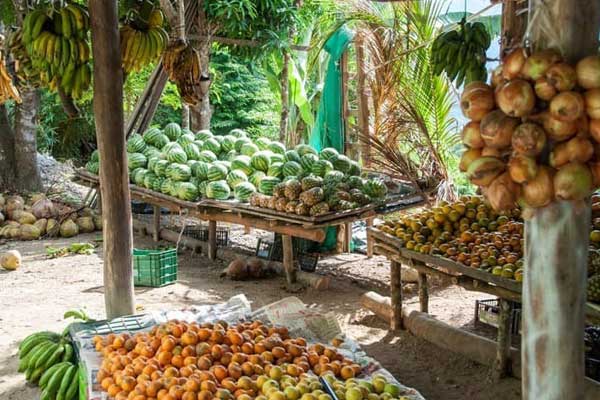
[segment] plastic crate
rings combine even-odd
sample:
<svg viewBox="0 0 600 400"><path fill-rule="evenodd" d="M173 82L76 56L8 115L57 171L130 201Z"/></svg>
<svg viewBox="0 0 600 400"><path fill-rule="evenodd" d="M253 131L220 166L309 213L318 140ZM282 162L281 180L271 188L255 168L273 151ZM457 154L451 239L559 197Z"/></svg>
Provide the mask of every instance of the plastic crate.
<svg viewBox="0 0 600 400"><path fill-rule="evenodd" d="M197 225L195 226L186 226L184 229L183 234L198 240L206 242L208 241L208 226ZM230 229L227 227L223 227L217 226L216 233L216 240L217 246L223 247L227 247L229 244L229 237Z"/></svg>
<svg viewBox="0 0 600 400"><path fill-rule="evenodd" d="M596 381L600 382L600 360L589 357L585 357L585 373L587 377Z"/></svg>
<svg viewBox="0 0 600 400"><path fill-rule="evenodd" d="M483 323L498 328L498 321L500 309L499 308L499 299L489 299L485 300L476 300L475 315L475 323ZM512 309L510 319L510 332L514 335L520 335L520 322L521 312L519 303L512 302Z"/></svg>
<svg viewBox="0 0 600 400"><path fill-rule="evenodd" d="M174 283L177 279L177 271L178 265L176 248L162 250L146 250L134 249L133 255L134 267L134 286L160 287Z"/></svg>
<svg viewBox="0 0 600 400"><path fill-rule="evenodd" d="M256 257L272 261L283 261L283 252L282 243L276 236L274 240L259 238L256 249L255 254ZM297 262L301 270L308 272L314 272L318 263L320 255L317 253L312 253L303 251L302 247L298 246L294 243L293 245L294 249L294 261Z"/></svg>

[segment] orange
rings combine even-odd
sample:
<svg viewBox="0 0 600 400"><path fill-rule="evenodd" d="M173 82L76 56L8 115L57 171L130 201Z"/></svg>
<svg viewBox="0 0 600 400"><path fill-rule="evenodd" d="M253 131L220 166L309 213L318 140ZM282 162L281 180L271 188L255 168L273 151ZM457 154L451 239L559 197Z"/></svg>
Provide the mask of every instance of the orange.
<svg viewBox="0 0 600 400"><path fill-rule="evenodd" d="M111 385L115 383L112 377L105 377L101 382L101 386L104 390L108 390L108 389Z"/></svg>
<svg viewBox="0 0 600 400"><path fill-rule="evenodd" d="M226 378L221 382L221 386L226 389L230 391L231 392L235 392L233 391L237 390L237 385L235 381L231 378Z"/></svg>
<svg viewBox="0 0 600 400"><path fill-rule="evenodd" d="M177 368L173 367L168 367L164 372L164 376L168 378L171 377L179 377L179 371Z"/></svg>
<svg viewBox="0 0 600 400"><path fill-rule="evenodd" d="M216 344L211 347L211 356L216 360L220 359L223 355L224 352L221 346L222 345Z"/></svg>
<svg viewBox="0 0 600 400"><path fill-rule="evenodd" d="M229 330L227 333L227 336L232 344L238 345L242 345L244 342L244 340L243 336L239 333L233 330Z"/></svg>
<svg viewBox="0 0 600 400"><path fill-rule="evenodd" d="M286 354L285 348L277 346L275 347L273 347L271 351L274 357L277 358L283 358Z"/></svg>
<svg viewBox="0 0 600 400"><path fill-rule="evenodd" d="M231 361L240 364L244 363L248 358L248 357L246 354L242 353L236 353L234 354L233 355Z"/></svg>
<svg viewBox="0 0 600 400"><path fill-rule="evenodd" d="M180 354L172 357L171 362L172 365L178 368L180 368L184 366L184 358Z"/></svg>
<svg viewBox="0 0 600 400"><path fill-rule="evenodd" d="M174 337L169 335L170 336L166 336L161 339L161 349L165 351L172 351L176 345L176 341Z"/></svg>
<svg viewBox="0 0 600 400"><path fill-rule="evenodd" d="M198 329L197 335L200 342L204 342L208 340L211 336L212 332L210 329L206 328L202 328Z"/></svg>
<svg viewBox="0 0 600 400"><path fill-rule="evenodd" d="M226 368L224 366L220 366L220 365L214 367L212 372L213 372L218 381L222 381L224 379L228 376L228 372Z"/></svg>
<svg viewBox="0 0 600 400"><path fill-rule="evenodd" d="M192 356L189 356L184 358L183 363L184 366L195 365L197 361L197 358Z"/></svg>
<svg viewBox="0 0 600 400"><path fill-rule="evenodd" d="M210 347L211 347L208 343L204 342L200 342L202 343L198 343L195 348L195 355L198 356L199 356L211 353L210 352Z"/></svg>
<svg viewBox="0 0 600 400"><path fill-rule="evenodd" d="M197 400L197 397L196 392L192 391L186 391L181 398L181 400Z"/></svg>
<svg viewBox="0 0 600 400"><path fill-rule="evenodd" d="M186 346L189 345L195 345L199 342L198 336L195 332L191 331L187 331L181 335L181 343Z"/></svg>
<svg viewBox="0 0 600 400"><path fill-rule="evenodd" d="M169 388L169 394L172 396L176 399L181 399L182 395L183 397L184 389L179 385L175 385Z"/></svg>
<svg viewBox="0 0 600 400"><path fill-rule="evenodd" d="M162 388L162 386L160 383L156 382L150 382L146 389L146 394L150 397L157 397L157 396L159 392Z"/></svg>
<svg viewBox="0 0 600 400"><path fill-rule="evenodd" d="M193 373L192 367L191 369L190 366L185 366L181 368L180 368L179 372L181 377L188 377L192 375Z"/></svg>
<svg viewBox="0 0 600 400"><path fill-rule="evenodd" d="M213 381L208 380L206 381L201 382L200 386L200 390L203 391L208 391L212 393L215 393L217 390L217 386L215 382Z"/></svg>
<svg viewBox="0 0 600 400"><path fill-rule="evenodd" d="M254 349L254 345L248 342L244 342L241 346L241 351L244 353L248 354L252 354L255 352Z"/></svg>
<svg viewBox="0 0 600 400"><path fill-rule="evenodd" d="M115 384L112 384L107 388L107 392L109 396L114 397L120 392L122 391L121 387Z"/></svg>
<svg viewBox="0 0 600 400"><path fill-rule="evenodd" d="M160 366L164 367L170 364L173 358L173 356L171 352L167 351L160 351L162 352L158 353L156 357L160 365Z"/></svg>
<svg viewBox="0 0 600 400"><path fill-rule="evenodd" d="M195 346L189 345L184 347L181 353L182 356L187 357L192 356L196 356L196 350Z"/></svg>
<svg viewBox="0 0 600 400"><path fill-rule="evenodd" d="M198 392L197 396L197 400L210 400L213 398L213 394L212 392L201 390L203 391Z"/></svg>
<svg viewBox="0 0 600 400"><path fill-rule="evenodd" d="M229 376L236 380L240 378L242 375L242 370L241 366L237 363L233 362L229 364L227 369L228 371Z"/></svg>
<svg viewBox="0 0 600 400"><path fill-rule="evenodd" d="M200 388L201 384L197 381L192 379L189 379L185 384L184 386L183 386L186 391L197 392L201 389Z"/></svg>

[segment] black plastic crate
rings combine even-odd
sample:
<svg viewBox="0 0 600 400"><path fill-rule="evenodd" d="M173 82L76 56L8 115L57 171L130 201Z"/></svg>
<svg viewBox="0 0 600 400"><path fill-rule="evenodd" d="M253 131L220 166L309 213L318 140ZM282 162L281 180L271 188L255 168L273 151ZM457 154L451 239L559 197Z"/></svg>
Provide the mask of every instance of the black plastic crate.
<svg viewBox="0 0 600 400"><path fill-rule="evenodd" d="M183 235L188 236L201 241L208 242L208 227L201 225L197 225L195 226L187 226L184 228ZM229 237L230 229L227 227L217 226L216 233L216 240L217 246L223 247L227 247L229 244Z"/></svg>
<svg viewBox="0 0 600 400"><path fill-rule="evenodd" d="M256 249L255 254L257 257L272 261L276 261L280 262L283 261L283 250L282 241L276 238L273 240L263 238L259 238ZM318 263L320 257L319 253L305 252L301 246L296 246L294 242L293 246L294 250L294 260L299 266L301 270L308 272L314 272Z"/></svg>
<svg viewBox="0 0 600 400"><path fill-rule="evenodd" d="M498 299L489 299L485 300L476 300L475 313L475 323L483 323L498 328L498 321L500 309ZM521 305L515 302L511 302L512 308L510 319L510 332L514 335L520 335L520 327Z"/></svg>
<svg viewBox="0 0 600 400"><path fill-rule="evenodd" d="M600 382L600 360L589 357L586 357L585 362L585 372L587 377L596 381Z"/></svg>
<svg viewBox="0 0 600 400"><path fill-rule="evenodd" d="M153 214L154 210L154 207L150 204L139 201L133 200L131 202L132 213L135 214ZM167 209L162 207L160 208L161 214L168 214L171 212Z"/></svg>

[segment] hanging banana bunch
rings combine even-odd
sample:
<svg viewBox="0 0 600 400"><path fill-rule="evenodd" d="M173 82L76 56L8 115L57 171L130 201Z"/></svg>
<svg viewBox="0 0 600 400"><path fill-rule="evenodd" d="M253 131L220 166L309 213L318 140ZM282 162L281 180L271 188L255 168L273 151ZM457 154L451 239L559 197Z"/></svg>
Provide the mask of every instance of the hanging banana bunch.
<svg viewBox="0 0 600 400"><path fill-rule="evenodd" d="M33 68L39 71L41 83L53 91L57 91L59 87L67 94L78 100L91 85L92 71L90 64L90 47L88 43L88 34L90 26L88 11L81 4L64 2L60 8L48 7L39 8L27 14L23 22L22 42L31 60Z"/></svg>
<svg viewBox="0 0 600 400"><path fill-rule="evenodd" d="M8 40L8 46L11 57L14 62L14 73L18 86L40 87L40 75L38 70L34 68L30 57L23 43L23 29L21 27L10 33Z"/></svg>
<svg viewBox="0 0 600 400"><path fill-rule="evenodd" d="M120 28L122 65L125 72L138 71L143 67L157 61L167 46L169 39L168 35L163 27L164 21L164 17L162 11L154 6L149 2L145 2L139 11L134 13L132 18ZM149 11L147 7L151 7Z"/></svg>
<svg viewBox="0 0 600 400"><path fill-rule="evenodd" d="M182 39L177 39L170 44L163 57L163 66L169 77L169 79L177 85L179 93L183 101L190 105L196 105L200 102L201 96L209 79L201 75L201 62L199 52Z"/></svg>
<svg viewBox="0 0 600 400"><path fill-rule="evenodd" d="M16 101L17 103L21 103L21 99L18 91L13 82L12 78L8 72L6 68L5 59L4 55L0 49L0 105L7 101L11 99Z"/></svg>
<svg viewBox="0 0 600 400"><path fill-rule="evenodd" d="M454 81L457 87L475 81L487 81L487 71L485 66L486 60L486 51L489 47L491 43L491 38L486 28L481 22L467 23L464 18L459 24L459 29L451 30L441 34L434 40L431 50L431 56L434 75L439 76L444 70L449 80Z"/></svg>

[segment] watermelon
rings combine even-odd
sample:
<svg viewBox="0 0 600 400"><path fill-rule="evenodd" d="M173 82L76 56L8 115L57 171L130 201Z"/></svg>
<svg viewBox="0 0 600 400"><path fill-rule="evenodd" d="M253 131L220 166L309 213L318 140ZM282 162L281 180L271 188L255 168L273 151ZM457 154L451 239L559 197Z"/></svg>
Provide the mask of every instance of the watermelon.
<svg viewBox="0 0 600 400"><path fill-rule="evenodd" d="M165 126L163 132L169 139L173 141L178 139L178 138L181 134L181 127L176 123L170 123Z"/></svg>
<svg viewBox="0 0 600 400"><path fill-rule="evenodd" d="M294 161L300 164L301 158L297 151L293 150L287 150L285 153L284 157L286 162L289 161Z"/></svg>
<svg viewBox="0 0 600 400"><path fill-rule="evenodd" d="M165 154L172 150L176 148L181 148L181 145L176 142L169 142L164 146L161 149Z"/></svg>
<svg viewBox="0 0 600 400"><path fill-rule="evenodd" d="M228 172L231 168L231 162L224 160L218 160L213 163L214 164L219 164L225 167L227 170Z"/></svg>
<svg viewBox="0 0 600 400"><path fill-rule="evenodd" d="M350 168L348 172L349 175L354 176L360 176L362 171L359 163L353 160L351 160L350 163Z"/></svg>
<svg viewBox="0 0 600 400"><path fill-rule="evenodd" d="M239 170L243 171L246 175L248 175L252 174L253 170L251 166L251 158L247 156L243 155L239 155L234 158L231 162L231 169L234 170Z"/></svg>
<svg viewBox="0 0 600 400"><path fill-rule="evenodd" d="M314 174L318 176L323 177L325 176L327 172L333 170L333 166L332 163L326 160L318 160L312 165L311 172Z"/></svg>
<svg viewBox="0 0 600 400"><path fill-rule="evenodd" d="M139 168L135 170L135 173L133 177L133 181L136 185L141 186L143 185L145 176L148 171L146 169L142 168Z"/></svg>
<svg viewBox="0 0 600 400"><path fill-rule="evenodd" d="M180 186L183 182L172 181L171 186L171 190L170 195L176 197L178 196L179 188Z"/></svg>
<svg viewBox="0 0 600 400"><path fill-rule="evenodd" d="M218 140L214 137L205 140L203 146L200 150L206 150L210 151L215 154L218 154L221 150L221 146Z"/></svg>
<svg viewBox="0 0 600 400"><path fill-rule="evenodd" d="M196 144L192 142L183 145L183 149L187 156L188 160L199 160L200 156L200 151Z"/></svg>
<svg viewBox="0 0 600 400"><path fill-rule="evenodd" d="M282 178L283 172L282 173L283 168L283 164L280 162L277 162L270 164L267 173L268 176Z"/></svg>
<svg viewBox="0 0 600 400"><path fill-rule="evenodd" d="M238 153L234 150L232 150L230 151L224 155L224 160L227 161L231 162L232 161L238 156Z"/></svg>
<svg viewBox="0 0 600 400"><path fill-rule="evenodd" d="M236 137L228 135L223 137L223 142L222 140L221 147L222 151L227 152L234 150L235 147Z"/></svg>
<svg viewBox="0 0 600 400"><path fill-rule="evenodd" d="M199 161L195 160L188 160L186 164L190 168L192 172L192 177L193 175L193 171L196 165Z"/></svg>
<svg viewBox="0 0 600 400"><path fill-rule="evenodd" d="M160 157L161 151L155 147L151 145L147 145L145 149L142 153L149 159L153 157Z"/></svg>
<svg viewBox="0 0 600 400"><path fill-rule="evenodd" d="M157 177L152 181L152 185L151 189L154 191L159 192L161 191L162 184L165 179L166 178L159 177L155 175Z"/></svg>
<svg viewBox="0 0 600 400"><path fill-rule="evenodd" d="M92 152L90 157L90 161L95 162L99 162L100 160L99 156L99 152L97 149Z"/></svg>
<svg viewBox="0 0 600 400"><path fill-rule="evenodd" d="M300 163L302 167L305 171L312 171L312 165L318 161L318 157L314 154L310 153L307 153L301 157L301 161Z"/></svg>
<svg viewBox="0 0 600 400"><path fill-rule="evenodd" d="M85 169L89 172L96 175L99 173L99 162L90 160L85 166Z"/></svg>
<svg viewBox="0 0 600 400"><path fill-rule="evenodd" d="M210 166L207 173L207 179L210 181L215 181L224 180L226 177L228 172L226 167L223 165L219 163L214 163L210 165Z"/></svg>
<svg viewBox="0 0 600 400"><path fill-rule="evenodd" d="M350 176L347 180L347 182L351 189L357 189L362 190L364 185L364 180L358 176Z"/></svg>
<svg viewBox="0 0 600 400"><path fill-rule="evenodd" d="M317 155L317 153L315 149L308 145L304 144L300 144L296 146L295 149L301 157L307 154L312 154Z"/></svg>
<svg viewBox="0 0 600 400"><path fill-rule="evenodd" d="M202 180L204 180L208 179L208 172L210 165L209 163L202 161L198 161L192 168L192 175Z"/></svg>
<svg viewBox="0 0 600 400"><path fill-rule="evenodd" d="M226 180L229 185L232 189L235 189L239 184L243 182L247 182L248 179L245 173L240 170L231 170L227 176Z"/></svg>
<svg viewBox="0 0 600 400"><path fill-rule="evenodd" d="M190 135L195 136L195 135L191 130L187 128L183 128L182 131L182 135Z"/></svg>
<svg viewBox="0 0 600 400"><path fill-rule="evenodd" d="M154 184L154 182L157 178L157 177L153 172L149 171L144 176L143 186L149 189L152 189Z"/></svg>
<svg viewBox="0 0 600 400"><path fill-rule="evenodd" d="M271 151L270 158L270 162L273 163L277 163L275 162L282 163L282 165L285 161L285 159L284 155L276 153L272 153Z"/></svg>
<svg viewBox="0 0 600 400"><path fill-rule="evenodd" d="M150 157L152 158L148 158L147 167L148 170L153 172L154 174L154 170L157 162L161 160L157 157Z"/></svg>
<svg viewBox="0 0 600 400"><path fill-rule="evenodd" d="M129 153L127 154L128 164L128 168L131 170L142 167L146 167L147 163L147 158L141 153Z"/></svg>
<svg viewBox="0 0 600 400"><path fill-rule="evenodd" d="M142 136L146 144L152 145L156 145L156 138L160 135L162 134L161 130L155 127L151 127L144 132Z"/></svg>
<svg viewBox="0 0 600 400"><path fill-rule="evenodd" d="M131 135L127 141L127 152L132 153L142 153L146 147L146 144L141 135L135 133Z"/></svg>
<svg viewBox="0 0 600 400"><path fill-rule="evenodd" d="M335 170L333 170L327 173L326 173L323 179L324 186L325 185L333 185L341 182L344 180L345 176L342 172Z"/></svg>
<svg viewBox="0 0 600 400"><path fill-rule="evenodd" d="M251 140L246 137L239 137L241 138L237 138L234 144L234 148L239 154L241 151L241 149L244 144L252 143Z"/></svg>
<svg viewBox="0 0 600 400"><path fill-rule="evenodd" d="M168 161L166 160L160 160L155 163L154 170L153 170L156 175L160 177L165 177L166 175L166 170L169 165L170 165Z"/></svg>
<svg viewBox="0 0 600 400"><path fill-rule="evenodd" d="M204 143L204 141L200 140L196 140L193 142L200 150L203 147Z"/></svg>
<svg viewBox="0 0 600 400"><path fill-rule="evenodd" d="M351 161L349 158L344 155L339 155L337 158L332 161L332 163L335 169L344 173L348 173L351 167Z"/></svg>
<svg viewBox="0 0 600 400"><path fill-rule="evenodd" d="M283 155L285 154L286 150L285 146L281 143L276 141L274 141L269 144L268 149L274 153L280 154Z"/></svg>
<svg viewBox="0 0 600 400"><path fill-rule="evenodd" d="M160 149L164 149L164 145L165 147L170 141L168 137L164 134L162 133L156 136L154 143L154 146Z"/></svg>
<svg viewBox="0 0 600 400"><path fill-rule="evenodd" d="M171 179L167 178L165 178L162 183L160 188L160 192L165 193L163 194L171 195L171 194L173 190L173 182Z"/></svg>
<svg viewBox="0 0 600 400"><path fill-rule="evenodd" d="M260 180L258 187L259 192L266 195L271 195L273 194L273 190L275 186L276 185L282 181L278 178L269 176L265 176L264 178Z"/></svg>
<svg viewBox="0 0 600 400"><path fill-rule="evenodd" d="M212 152L208 150L204 150L200 152L198 160L201 161L203 161L209 163L213 162L217 160L217 156Z"/></svg>
<svg viewBox="0 0 600 400"><path fill-rule="evenodd" d="M186 181L190 179L191 175L191 171L190 167L185 164L171 163L166 169L165 173L167 178L169 178L173 181Z"/></svg>
<svg viewBox="0 0 600 400"><path fill-rule="evenodd" d="M367 195L374 199L378 199L379 200L384 198L387 194L387 187L384 182L380 179L370 179L365 182L363 188L363 192Z"/></svg>
<svg viewBox="0 0 600 400"><path fill-rule="evenodd" d="M192 201L197 199L199 194L197 186L190 182L181 182L177 188L177 195L180 199L188 201Z"/></svg>
<svg viewBox="0 0 600 400"><path fill-rule="evenodd" d="M244 130L236 128L234 129L232 129L228 134L237 138L243 138L247 137L247 133Z"/></svg>
<svg viewBox="0 0 600 400"><path fill-rule="evenodd" d="M251 156L251 164L252 168L253 168L260 171L267 172L270 164L270 159L269 154L264 151L258 151Z"/></svg>
<svg viewBox="0 0 600 400"><path fill-rule="evenodd" d="M242 182L235 187L234 193L234 197L239 201L243 202L247 202L252 194L256 192L256 188L255 187L252 183L248 182Z"/></svg>
<svg viewBox="0 0 600 400"><path fill-rule="evenodd" d="M260 171L256 171L250 175L248 179L255 187L258 187L260 182L266 175L264 172Z"/></svg>
<svg viewBox="0 0 600 400"><path fill-rule="evenodd" d="M284 176L286 177L293 176L291 177L296 177L302 174L303 170L302 171L302 167L298 162L294 161L287 161L283 166L282 171Z"/></svg>
<svg viewBox="0 0 600 400"><path fill-rule="evenodd" d="M206 140L213 137L213 135L210 130L208 130L204 129L206 130L201 130L197 132L195 136L197 141L198 140L204 141Z"/></svg>
<svg viewBox="0 0 600 400"><path fill-rule="evenodd" d="M258 137L260 138L255 139L254 144L261 150L268 150L271 143L271 140L267 138L263 137Z"/></svg>
<svg viewBox="0 0 600 400"><path fill-rule="evenodd" d="M199 197L206 197L206 188L208 184L211 182L205 180L198 183L197 185Z"/></svg>
<svg viewBox="0 0 600 400"><path fill-rule="evenodd" d="M185 147L186 144L193 143L195 140L195 136L190 132L191 133L186 133L181 135L177 140L177 144L178 143L183 147Z"/></svg>
<svg viewBox="0 0 600 400"><path fill-rule="evenodd" d="M319 155L321 159L326 160L332 162L339 156L339 154L337 150L331 147L326 148L322 149Z"/></svg>
<svg viewBox="0 0 600 400"><path fill-rule="evenodd" d="M177 147L174 147L166 153L167 159L169 162L174 163L178 163L182 164L187 162L188 157L184 150L178 145Z"/></svg>
<svg viewBox="0 0 600 400"><path fill-rule="evenodd" d="M229 186L225 180L219 180L213 181L208 183L206 187L206 197L212 199L222 200L226 200L230 195L231 191Z"/></svg>
<svg viewBox="0 0 600 400"><path fill-rule="evenodd" d="M259 151L259 149L255 144L251 143L246 143L241 146L240 152L242 155L251 156L258 151Z"/></svg>

